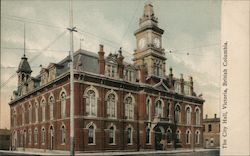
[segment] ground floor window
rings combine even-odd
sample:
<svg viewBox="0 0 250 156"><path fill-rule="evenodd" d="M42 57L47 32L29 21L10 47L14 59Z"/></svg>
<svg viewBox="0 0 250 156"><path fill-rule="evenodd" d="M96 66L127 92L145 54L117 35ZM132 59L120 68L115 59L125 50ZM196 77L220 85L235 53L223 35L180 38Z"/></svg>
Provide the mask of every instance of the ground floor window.
<svg viewBox="0 0 250 156"><path fill-rule="evenodd" d="M146 144L150 144L150 128L147 128L146 131Z"/></svg>

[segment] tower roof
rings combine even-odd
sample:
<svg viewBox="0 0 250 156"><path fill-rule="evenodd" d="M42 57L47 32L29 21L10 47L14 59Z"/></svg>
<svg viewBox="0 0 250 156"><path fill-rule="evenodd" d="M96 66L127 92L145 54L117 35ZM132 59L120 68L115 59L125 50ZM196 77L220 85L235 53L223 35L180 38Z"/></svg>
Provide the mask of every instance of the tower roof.
<svg viewBox="0 0 250 156"><path fill-rule="evenodd" d="M21 58L21 62L19 64L18 68L17 73L20 72L29 73L29 75L32 71L30 66L27 60L27 58L25 55Z"/></svg>

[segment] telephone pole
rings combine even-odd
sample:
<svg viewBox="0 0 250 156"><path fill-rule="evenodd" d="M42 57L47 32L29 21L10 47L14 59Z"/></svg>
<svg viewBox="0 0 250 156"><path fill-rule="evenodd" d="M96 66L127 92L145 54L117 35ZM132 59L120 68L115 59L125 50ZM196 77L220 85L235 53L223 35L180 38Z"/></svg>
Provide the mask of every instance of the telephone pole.
<svg viewBox="0 0 250 156"><path fill-rule="evenodd" d="M73 32L76 32L76 27L73 27L73 7L72 0L70 0L69 24L69 28L68 29L70 33L70 67L70 155L73 156L75 155L74 148L75 144L74 143L74 77L73 60L73 54L74 50L73 41Z"/></svg>

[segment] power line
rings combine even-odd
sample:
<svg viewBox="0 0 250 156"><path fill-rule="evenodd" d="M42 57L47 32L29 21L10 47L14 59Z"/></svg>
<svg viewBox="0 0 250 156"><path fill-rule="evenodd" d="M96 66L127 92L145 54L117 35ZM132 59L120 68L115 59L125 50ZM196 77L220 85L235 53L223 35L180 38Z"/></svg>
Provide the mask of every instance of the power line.
<svg viewBox="0 0 250 156"><path fill-rule="evenodd" d="M46 51L59 52L69 52L66 50L50 50L46 49L48 50L38 49L26 49L24 50L33 51ZM5 47L1 47L1 49L15 50L19 50L22 49L23 51L23 48L19 48Z"/></svg>
<svg viewBox="0 0 250 156"><path fill-rule="evenodd" d="M68 31L66 29L64 32L59 35L51 42L43 49L46 50L52 45L60 38ZM13 73L15 74L11 75L11 77L9 77L6 81L1 84L0 88L2 88L13 78L17 75L17 73ZM41 52L40 51L37 55L30 59L30 64L32 62L43 53Z"/></svg>

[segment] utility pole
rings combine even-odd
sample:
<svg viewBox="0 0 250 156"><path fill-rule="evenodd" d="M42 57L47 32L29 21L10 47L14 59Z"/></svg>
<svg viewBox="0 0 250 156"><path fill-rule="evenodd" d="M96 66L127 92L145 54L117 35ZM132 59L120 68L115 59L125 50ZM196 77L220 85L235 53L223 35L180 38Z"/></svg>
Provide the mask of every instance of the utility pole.
<svg viewBox="0 0 250 156"><path fill-rule="evenodd" d="M69 28L68 29L70 33L70 61L71 59L70 66L70 155L73 156L75 155L74 148L74 77L73 60L73 54L74 50L73 41L73 32L76 32L76 27L73 27L73 7L72 0L70 0L69 24Z"/></svg>

